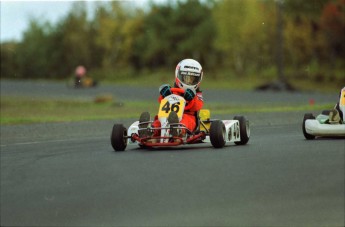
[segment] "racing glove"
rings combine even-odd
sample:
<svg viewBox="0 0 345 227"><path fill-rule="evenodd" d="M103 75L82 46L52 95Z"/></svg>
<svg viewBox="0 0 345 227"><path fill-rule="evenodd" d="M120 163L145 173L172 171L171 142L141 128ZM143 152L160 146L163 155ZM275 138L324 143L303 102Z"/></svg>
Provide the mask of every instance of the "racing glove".
<svg viewBox="0 0 345 227"><path fill-rule="evenodd" d="M184 94L184 99L187 101L191 101L195 96L195 91L192 91L194 90L188 88L188 90L187 88Z"/></svg>
<svg viewBox="0 0 345 227"><path fill-rule="evenodd" d="M159 89L159 92L163 97L164 98L167 96L172 94L170 85L166 84L162 85L161 85Z"/></svg>

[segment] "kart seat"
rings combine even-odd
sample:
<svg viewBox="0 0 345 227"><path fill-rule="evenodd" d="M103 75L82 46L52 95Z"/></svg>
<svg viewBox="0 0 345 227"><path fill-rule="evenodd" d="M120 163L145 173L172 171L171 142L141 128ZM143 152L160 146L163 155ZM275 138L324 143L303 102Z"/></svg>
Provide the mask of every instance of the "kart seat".
<svg viewBox="0 0 345 227"><path fill-rule="evenodd" d="M198 133L202 130L201 129L206 127L206 131L207 130L210 128L206 125L202 125L201 122L202 120L203 122L207 121L206 124L210 121L210 111L207 109L201 109L195 113L196 121L196 127L194 131L197 133Z"/></svg>

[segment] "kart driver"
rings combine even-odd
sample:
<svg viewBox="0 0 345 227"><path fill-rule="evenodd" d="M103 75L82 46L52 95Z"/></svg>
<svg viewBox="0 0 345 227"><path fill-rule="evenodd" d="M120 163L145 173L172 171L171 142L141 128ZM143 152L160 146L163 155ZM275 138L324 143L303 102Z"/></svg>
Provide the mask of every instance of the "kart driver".
<svg viewBox="0 0 345 227"><path fill-rule="evenodd" d="M77 68L76 66L75 73L75 87L81 87L82 83L82 79L85 77L86 73L86 68L84 66L80 65Z"/></svg>
<svg viewBox="0 0 345 227"><path fill-rule="evenodd" d="M345 103L345 88L344 86L340 92L339 96L339 100L335 106L333 110L330 111L329 116L329 123L332 124L342 124L344 121L344 114L341 109L340 106L341 101L343 106Z"/></svg>
<svg viewBox="0 0 345 227"><path fill-rule="evenodd" d="M174 88L180 88L184 90L184 94L178 94L183 96L186 101L186 108L181 119L180 123L184 125L188 130L193 131L195 130L197 122L196 115L198 111L202 108L203 104L203 100L202 93L200 89L200 85L203 75L202 67L198 61L191 59L185 59L177 64L175 72L175 79ZM159 102L167 96L173 94L171 90L171 86L168 84L163 84L159 89L160 95L158 99ZM179 119L176 112L171 111L168 117L168 124L179 123ZM139 122L150 122L150 116L148 112L143 112L140 117ZM184 136L187 130L179 130L173 129L171 133L174 136ZM162 125L161 124L156 115L153 123L151 127L158 128ZM160 130L155 130L154 136L160 136ZM139 127L142 128L146 128L148 124L144 124ZM144 135L140 132L140 136Z"/></svg>

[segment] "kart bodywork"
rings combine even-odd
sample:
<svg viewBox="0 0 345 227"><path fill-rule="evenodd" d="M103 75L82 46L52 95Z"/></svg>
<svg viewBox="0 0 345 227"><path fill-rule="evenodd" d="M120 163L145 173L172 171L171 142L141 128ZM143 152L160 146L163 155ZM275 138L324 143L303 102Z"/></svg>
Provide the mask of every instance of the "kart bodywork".
<svg viewBox="0 0 345 227"><path fill-rule="evenodd" d="M195 130L191 131L182 124L180 123L169 124L167 119L170 112L172 111L176 112L181 121L184 111L189 107L185 105L185 99L179 95L173 94L166 97L161 101L158 113L158 118L161 123L161 128L154 128L150 126L154 121L142 122L136 121L129 126L128 130L121 124L114 124L111 136L111 143L115 151L122 151L126 149L127 144L138 144L141 148L161 147L174 146L199 143L204 142L209 142L216 148L220 148L224 147L226 143L230 143L232 142L238 145L243 145L248 142L250 135L249 121L243 116L236 116L231 120L226 120L210 119L210 111L206 109L200 110L195 117L196 117L197 126ZM185 134L177 136L172 136L172 129L185 130ZM183 89L173 88L171 89L176 93L182 93ZM161 135L155 136L155 130L159 130ZM149 127L141 127L144 125ZM145 133L140 132L145 131Z"/></svg>
<svg viewBox="0 0 345 227"><path fill-rule="evenodd" d="M78 81L73 77L69 78L66 83L67 87L70 88L92 88L97 86L98 84L99 83L90 77L86 76L85 76Z"/></svg>
<svg viewBox="0 0 345 227"><path fill-rule="evenodd" d="M329 121L329 115L328 115L330 111L325 110L320 114L316 117L313 114L309 113L305 114L304 117L302 127L303 133L306 139L310 140L311 139L315 139L315 137L345 137L345 124L344 122L336 124L330 124ZM345 91L344 89L341 91L339 103L339 109L343 112L339 114L343 114L343 119L345 119Z"/></svg>

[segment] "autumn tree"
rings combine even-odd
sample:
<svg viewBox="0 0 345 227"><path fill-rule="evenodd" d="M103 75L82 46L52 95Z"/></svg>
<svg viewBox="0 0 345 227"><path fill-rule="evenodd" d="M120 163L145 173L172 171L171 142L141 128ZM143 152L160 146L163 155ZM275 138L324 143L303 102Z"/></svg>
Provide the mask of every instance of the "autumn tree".
<svg viewBox="0 0 345 227"><path fill-rule="evenodd" d="M322 11L321 15L320 20L321 27L327 39L333 55L338 56L344 58L345 56L345 42L344 44L345 36L345 0L339 0L335 1L332 1L326 4Z"/></svg>
<svg viewBox="0 0 345 227"><path fill-rule="evenodd" d="M166 5L153 5L150 11L146 16L144 21L143 34L136 45L141 49L143 64L153 68L162 67L173 67L181 60L185 58L194 58L200 61L202 64L207 65L212 62L210 60L214 55L213 41L215 37L215 32L213 20L211 13L212 8L208 5L194 0L172 2Z"/></svg>
<svg viewBox="0 0 345 227"><path fill-rule="evenodd" d="M51 41L53 42L55 47L58 51L53 56L54 65L53 68L60 73L55 76L60 77L66 77L66 75L71 75L74 69L78 65L84 65L88 68L91 67L95 58L93 57L92 52L93 33L91 33L91 29L90 24L87 19L87 14L85 2L74 2L72 8L67 17L58 23L52 35Z"/></svg>
<svg viewBox="0 0 345 227"><path fill-rule="evenodd" d="M275 14L273 1L258 1L245 0L241 1L222 1L217 4L214 10L213 16L217 29L217 35L215 43L215 47L223 53L224 59L224 65L233 69L238 74L244 74L248 68L261 69L270 65L271 64L274 45L275 18Z"/></svg>
<svg viewBox="0 0 345 227"><path fill-rule="evenodd" d="M51 58L53 50L49 39L47 38L51 32L52 27L48 22L44 22L40 23L37 19L32 18L30 21L29 28L23 35L23 41L17 45L15 58L18 64L18 70L15 77L28 78L36 78L51 77L50 71L51 69Z"/></svg>

